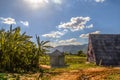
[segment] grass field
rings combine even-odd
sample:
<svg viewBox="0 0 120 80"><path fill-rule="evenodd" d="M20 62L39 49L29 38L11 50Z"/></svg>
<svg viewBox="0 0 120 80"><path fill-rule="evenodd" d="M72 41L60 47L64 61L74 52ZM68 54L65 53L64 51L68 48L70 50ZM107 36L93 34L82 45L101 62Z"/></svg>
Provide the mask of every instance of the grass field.
<svg viewBox="0 0 120 80"><path fill-rule="evenodd" d="M0 74L0 78L1 78L0 80L8 80L8 79L5 78L8 78L9 76L9 80L12 80L120 80L120 68L118 67L108 67L96 66L95 64L91 63L86 63L86 57L82 57L70 55L67 55L65 58L65 62L68 66L61 68L55 68L45 69L43 75L41 79L38 79L38 78L40 75L40 73L30 73L24 74L26 73L20 74L16 73L18 74L2 73ZM49 58L48 56L46 60L44 56L42 59L41 57L41 64L49 66ZM2 79L3 77L4 79Z"/></svg>
<svg viewBox="0 0 120 80"><path fill-rule="evenodd" d="M67 57L66 55L65 61L68 66L63 68L55 68L48 70L47 69L45 74L47 74L47 76L44 75L44 76L43 80L120 80L120 68L118 67L107 67L97 66L93 63L87 63L86 61L86 57L72 56L74 55L70 56L72 55L68 55Z"/></svg>

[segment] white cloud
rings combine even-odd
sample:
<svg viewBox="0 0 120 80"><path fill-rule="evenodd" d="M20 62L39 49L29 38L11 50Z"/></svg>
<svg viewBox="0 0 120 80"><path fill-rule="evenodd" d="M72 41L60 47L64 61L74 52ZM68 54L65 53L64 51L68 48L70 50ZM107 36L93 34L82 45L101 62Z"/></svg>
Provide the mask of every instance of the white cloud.
<svg viewBox="0 0 120 80"><path fill-rule="evenodd" d="M89 33L85 34L81 34L80 37L83 38L88 38L89 34Z"/></svg>
<svg viewBox="0 0 120 80"><path fill-rule="evenodd" d="M74 32L74 31L83 30L85 27L87 22L90 21L90 17L72 17L70 21L65 23L61 23L59 26L58 24L58 28L63 29L69 29Z"/></svg>
<svg viewBox="0 0 120 80"><path fill-rule="evenodd" d="M48 43L47 45L54 46L52 47L63 45L81 45L81 43L76 40L78 39L74 38L70 38L72 39L62 40L61 40L53 42Z"/></svg>
<svg viewBox="0 0 120 80"><path fill-rule="evenodd" d="M69 43L76 42L76 38L72 38L70 39L65 40L61 40L59 41L60 45L62 43Z"/></svg>
<svg viewBox="0 0 120 80"><path fill-rule="evenodd" d="M62 0L52 0L53 3L58 4L62 4Z"/></svg>
<svg viewBox="0 0 120 80"><path fill-rule="evenodd" d="M106 0L96 0L94 1L98 3L102 3Z"/></svg>
<svg viewBox="0 0 120 80"><path fill-rule="evenodd" d="M9 17L7 18L0 17L0 18L2 21L2 23L10 25L11 24L16 24L16 23L15 19Z"/></svg>
<svg viewBox="0 0 120 80"><path fill-rule="evenodd" d="M63 40L58 41L58 44L61 45L80 45L81 43L76 40L78 39L74 38L69 39Z"/></svg>
<svg viewBox="0 0 120 80"><path fill-rule="evenodd" d="M93 24L90 25L85 27L88 28L93 28Z"/></svg>
<svg viewBox="0 0 120 80"><path fill-rule="evenodd" d="M59 38L65 34L65 32L56 31L52 31L52 32L48 34L44 34L41 36L48 38Z"/></svg>
<svg viewBox="0 0 120 80"><path fill-rule="evenodd" d="M76 38L73 38L65 40L61 40L57 43L59 43L59 45L78 45L82 44L75 39Z"/></svg>
<svg viewBox="0 0 120 80"><path fill-rule="evenodd" d="M100 32L101 31L96 31L94 32L93 32L85 34L81 34L80 37L83 38L88 38L89 34L99 34Z"/></svg>
<svg viewBox="0 0 120 80"><path fill-rule="evenodd" d="M28 27L29 26L29 22L27 21L21 21L19 22L23 24L23 25Z"/></svg>
<svg viewBox="0 0 120 80"><path fill-rule="evenodd" d="M63 32L65 32L65 33L69 31L66 29L64 29Z"/></svg>
<svg viewBox="0 0 120 80"><path fill-rule="evenodd" d="M99 34L101 32L99 31L95 31L95 32L90 33L92 34Z"/></svg>

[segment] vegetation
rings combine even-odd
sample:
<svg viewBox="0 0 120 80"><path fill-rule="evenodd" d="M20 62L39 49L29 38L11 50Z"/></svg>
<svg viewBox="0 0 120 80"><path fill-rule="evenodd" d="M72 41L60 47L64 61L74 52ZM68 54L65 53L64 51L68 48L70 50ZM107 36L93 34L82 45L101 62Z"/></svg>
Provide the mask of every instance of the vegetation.
<svg viewBox="0 0 120 80"><path fill-rule="evenodd" d="M86 54L81 50L79 51L78 51L77 55L82 57L86 57Z"/></svg>
<svg viewBox="0 0 120 80"><path fill-rule="evenodd" d="M86 54L81 50L80 50L76 53L78 54L74 54L70 52L64 52L64 55L73 55L82 57L86 57Z"/></svg>
<svg viewBox="0 0 120 80"><path fill-rule="evenodd" d="M108 67L97 66L93 63L90 63L86 62L86 57L83 57L75 55L66 55L65 60L65 61L67 65L68 66L66 66L62 68L53 68L49 70L45 70L45 72L42 80L60 80L60 79L64 80L68 79L66 80L120 80L120 68Z"/></svg>
<svg viewBox="0 0 120 80"><path fill-rule="evenodd" d="M66 56L65 57L65 62L66 66L62 68L52 68L50 71L52 70L53 72L56 71L61 72L65 72L68 71L66 72L73 70L78 70L90 68L95 68L99 66L97 66L93 63L91 63L87 64L86 61L86 57L82 57L75 55L68 55Z"/></svg>
<svg viewBox="0 0 120 80"><path fill-rule="evenodd" d="M45 70L44 68L44 70L40 67L39 66L40 64L45 65L49 65L50 58L49 57L46 53L48 52L48 49L46 48L51 48L51 46L47 46L46 44L50 41L41 41L39 36L36 35L37 44L36 44L30 40L33 37L26 35L26 33L21 34L20 31L20 27L18 27L14 29L13 30L11 25L10 28L10 29L6 31L3 29L0 30L0 73L0 80L27 80L28 77L31 80L38 80L39 77L41 77L41 80L55 80L63 78L63 80L67 80L65 79L72 80L120 80L120 69L118 68L107 67L97 66L93 63L87 63L85 54L81 51L78 51L78 54L72 55L74 54L65 53L65 60L66 66L62 68L53 68ZM25 72L29 72L31 73L23 73ZM35 72L34 74L32 73L31 72Z"/></svg>
<svg viewBox="0 0 120 80"><path fill-rule="evenodd" d="M0 72L6 72L4 71L13 72L22 72L35 71L39 69L39 60L41 55L46 52L45 49L46 48L50 47L44 45L50 41L40 41L40 40L39 36L36 36L37 40L37 44L38 46L30 40L33 37L26 35L26 33L21 34L20 32L20 30L21 32L20 27L18 27L14 29L12 29L12 25L11 25L9 30L7 31L4 30L6 29L1 29L0 32Z"/></svg>
<svg viewBox="0 0 120 80"><path fill-rule="evenodd" d="M74 55L67 55L65 58L65 60L66 64L68 65L62 68L53 68L45 70L44 69L43 77L42 75L41 80L57 80L61 79L66 80L66 79L71 80L86 80L84 79L89 80L119 80L120 78L120 69L110 67L106 67L96 66L95 64L91 63L86 63L86 57L82 57ZM27 80L31 79L32 80L38 80L37 77L38 79L38 74L39 74L41 73L27 74L12 74L0 73L0 79L3 78L1 79L7 80L9 77L9 80L20 80L22 79ZM49 63L49 57L47 56L45 57L48 57L47 64L50 64ZM42 56L41 60L44 60L44 56ZM42 64L46 64L46 63L40 63Z"/></svg>

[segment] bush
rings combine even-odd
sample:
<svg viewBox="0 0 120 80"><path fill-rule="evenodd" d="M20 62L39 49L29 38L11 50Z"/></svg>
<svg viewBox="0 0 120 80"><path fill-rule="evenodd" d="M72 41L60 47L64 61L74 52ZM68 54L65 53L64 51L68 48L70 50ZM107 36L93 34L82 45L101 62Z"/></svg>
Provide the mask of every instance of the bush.
<svg viewBox="0 0 120 80"><path fill-rule="evenodd" d="M78 50L77 56L86 57L86 55L87 54L83 53L84 52L80 50L79 52Z"/></svg>
<svg viewBox="0 0 120 80"><path fill-rule="evenodd" d="M38 50L35 44L30 40L32 37L25 34L26 33L21 34L20 31L20 27L18 27L14 29L13 30L11 26L10 29L11 30L5 31L4 29L0 30L0 71L1 69L3 73L4 71L15 72L25 72L33 70L38 69L39 61L39 57L40 53L38 53Z"/></svg>

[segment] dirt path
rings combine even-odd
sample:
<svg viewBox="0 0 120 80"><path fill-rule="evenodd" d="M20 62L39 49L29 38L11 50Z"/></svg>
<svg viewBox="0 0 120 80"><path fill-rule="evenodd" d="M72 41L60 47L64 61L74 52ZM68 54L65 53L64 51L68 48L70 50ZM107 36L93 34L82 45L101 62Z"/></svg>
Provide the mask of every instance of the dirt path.
<svg viewBox="0 0 120 80"><path fill-rule="evenodd" d="M100 68L90 68L86 69L82 70L84 69L79 70L75 70L65 71L67 70L63 71L56 71L45 73L45 79L38 79L41 80L120 80L120 67L116 68L106 68L102 67ZM23 76L20 77L20 80L38 80L37 77L39 77L40 73L35 73L37 74L30 74L32 75L28 74L27 76L27 74ZM41 66L48 69L50 67L46 66L42 65L44 66Z"/></svg>
<svg viewBox="0 0 120 80"><path fill-rule="evenodd" d="M114 78L116 79L109 79L112 80L120 80L120 68L88 68L90 69L82 70L72 70L68 72L64 72L60 74L53 77L52 78L51 80L110 80L106 78L108 75L116 74L118 75Z"/></svg>
<svg viewBox="0 0 120 80"><path fill-rule="evenodd" d="M80 72L77 70L73 70L69 72L65 72L55 76L50 80L77 80L78 76L79 78Z"/></svg>

